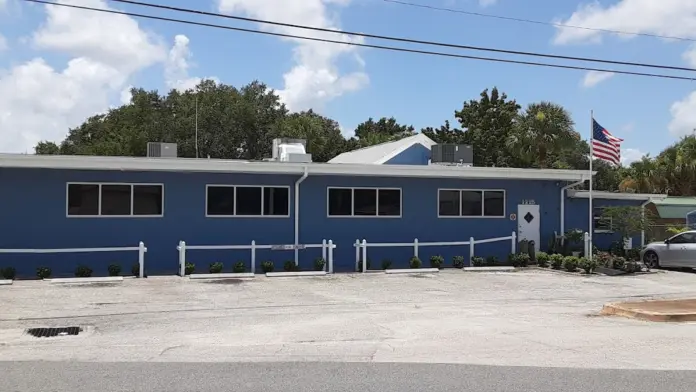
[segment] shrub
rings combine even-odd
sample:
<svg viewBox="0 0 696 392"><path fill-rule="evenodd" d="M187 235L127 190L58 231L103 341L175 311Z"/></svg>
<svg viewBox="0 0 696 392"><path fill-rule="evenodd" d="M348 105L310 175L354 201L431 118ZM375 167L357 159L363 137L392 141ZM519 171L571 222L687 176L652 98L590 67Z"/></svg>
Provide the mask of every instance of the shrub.
<svg viewBox="0 0 696 392"><path fill-rule="evenodd" d="M579 267L587 274L591 274L595 269L598 265L598 264L597 260L593 258L592 260L589 259L585 257L581 257L579 261Z"/></svg>
<svg viewBox="0 0 696 392"><path fill-rule="evenodd" d="M549 263L550 257L547 253L543 252L539 252L536 256L537 260L537 265L540 267L545 268L549 266Z"/></svg>
<svg viewBox="0 0 696 392"><path fill-rule="evenodd" d="M626 250L626 259L630 261L640 261L640 250L638 249L632 248L634 249L630 249Z"/></svg>
<svg viewBox="0 0 696 392"><path fill-rule="evenodd" d="M510 253L509 255L508 253L507 261L508 263L514 266L516 262L517 256L515 253Z"/></svg>
<svg viewBox="0 0 696 392"><path fill-rule="evenodd" d="M314 270L317 271L323 271L325 266L326 266L326 262L324 258L320 257L319 257L314 260Z"/></svg>
<svg viewBox="0 0 696 392"><path fill-rule="evenodd" d="M392 261L388 259L384 259L381 264L382 269L385 270L390 269L392 265Z"/></svg>
<svg viewBox="0 0 696 392"><path fill-rule="evenodd" d="M261 268L264 273L273 272L274 270L274 265L273 261L263 261L261 264Z"/></svg>
<svg viewBox="0 0 696 392"><path fill-rule="evenodd" d="M489 266L494 266L497 264L499 264L499 259L495 256L490 256L486 258L486 265Z"/></svg>
<svg viewBox="0 0 696 392"><path fill-rule="evenodd" d="M289 272L295 271L297 270L297 266L295 264L294 260L288 260L284 262L284 271Z"/></svg>
<svg viewBox="0 0 696 392"><path fill-rule="evenodd" d="M108 272L109 276L119 276L122 270L120 265L116 264L112 264L108 266Z"/></svg>
<svg viewBox="0 0 696 392"><path fill-rule="evenodd" d="M635 261L627 261L629 262L625 262L623 266L623 270L628 273L630 273L641 272L642 270L641 264Z"/></svg>
<svg viewBox="0 0 696 392"><path fill-rule="evenodd" d="M615 256L619 256L623 257L625 254L624 241L613 241L610 246L609 253Z"/></svg>
<svg viewBox="0 0 696 392"><path fill-rule="evenodd" d="M12 267L6 267L8 268L0 269L0 275L3 279L12 280L16 277L16 269Z"/></svg>
<svg viewBox="0 0 696 392"><path fill-rule="evenodd" d="M521 253L517 255L516 254L517 267L526 267L528 266L531 259L530 255L527 253Z"/></svg>
<svg viewBox="0 0 696 392"><path fill-rule="evenodd" d="M485 260L483 257L475 256L471 258L471 265L474 267L481 267L485 265Z"/></svg>
<svg viewBox="0 0 696 392"><path fill-rule="evenodd" d="M362 272L363 265L363 261L361 259L358 264L357 271L358 272ZM369 270L371 269L371 261L368 257L366 260L366 269Z"/></svg>
<svg viewBox="0 0 696 392"><path fill-rule="evenodd" d="M607 252L598 252L593 258L597 261L598 265L608 268L613 268L613 264L614 256Z"/></svg>
<svg viewBox="0 0 696 392"><path fill-rule="evenodd" d="M223 271L224 265L222 262L214 262L216 263L211 263L209 266L209 272L212 274L220 273Z"/></svg>
<svg viewBox="0 0 696 392"><path fill-rule="evenodd" d="M578 257L572 256L568 256L563 259L562 265L565 270L569 272L576 272L579 264L580 260Z"/></svg>
<svg viewBox="0 0 696 392"><path fill-rule="evenodd" d="M435 268L440 269L444 263L444 258L440 255L435 255L430 257L430 264L432 268Z"/></svg>
<svg viewBox="0 0 696 392"><path fill-rule="evenodd" d="M243 261L239 261L233 265L233 272L236 273L242 273L246 272L246 263Z"/></svg>
<svg viewBox="0 0 696 392"><path fill-rule="evenodd" d="M422 264L422 262L417 256L413 256L409 261L410 268L415 269L421 268Z"/></svg>
<svg viewBox="0 0 696 392"><path fill-rule="evenodd" d="M138 277L140 273L140 264L138 263L134 263L132 266L131 270L131 274L134 276Z"/></svg>
<svg viewBox="0 0 696 392"><path fill-rule="evenodd" d="M186 275L190 275L194 273L195 269L195 264L188 262L186 262L185 265L185 273Z"/></svg>
<svg viewBox="0 0 696 392"><path fill-rule="evenodd" d="M455 268L463 268L464 266L464 257L462 256L454 256L452 260L453 266Z"/></svg>
<svg viewBox="0 0 696 392"><path fill-rule="evenodd" d="M76 268L75 273L74 273L76 277L91 277L93 270L88 267L84 265L81 265Z"/></svg>
<svg viewBox="0 0 696 392"><path fill-rule="evenodd" d="M551 254L549 258L551 267L556 270L560 270L562 267L564 259L564 256L560 254Z"/></svg>
<svg viewBox="0 0 696 392"><path fill-rule="evenodd" d="M50 268L46 267L38 267L37 270L37 277L40 279L45 279L50 278L52 272Z"/></svg>
<svg viewBox="0 0 696 392"><path fill-rule="evenodd" d="M620 270L624 270L624 266L627 260L623 257L618 256L612 258L612 268L615 269Z"/></svg>

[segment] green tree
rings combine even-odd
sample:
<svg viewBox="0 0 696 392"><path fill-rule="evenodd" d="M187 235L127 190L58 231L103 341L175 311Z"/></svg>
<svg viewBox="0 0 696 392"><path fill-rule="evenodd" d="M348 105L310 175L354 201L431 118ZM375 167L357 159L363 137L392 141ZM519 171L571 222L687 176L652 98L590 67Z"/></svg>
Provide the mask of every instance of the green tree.
<svg viewBox="0 0 696 392"><path fill-rule="evenodd" d="M622 238L630 238L641 233L643 231L649 231L653 224L654 218L647 209L644 214L640 207L630 206L613 206L604 208L601 215L601 219L611 222L612 230L621 234Z"/></svg>
<svg viewBox="0 0 696 392"><path fill-rule="evenodd" d="M275 133L277 137L284 137L305 139L307 142L307 152L312 154L313 161L318 162L326 162L344 151L346 142L342 134L338 123L330 118L324 117L310 110L305 112L290 114L278 123L278 128Z"/></svg>
<svg viewBox="0 0 696 392"><path fill-rule="evenodd" d="M345 150L348 151L387 142L395 141L407 137L415 135L415 128L410 125L400 125L394 117L388 118L384 117L376 121L371 118L357 126L354 132L354 136L347 141L345 145Z"/></svg>
<svg viewBox="0 0 696 392"><path fill-rule="evenodd" d="M460 129L452 128L449 121L445 121L445 124L437 128L428 127L421 130L421 134L422 133L434 141L439 144L463 144L464 136L464 132Z"/></svg>

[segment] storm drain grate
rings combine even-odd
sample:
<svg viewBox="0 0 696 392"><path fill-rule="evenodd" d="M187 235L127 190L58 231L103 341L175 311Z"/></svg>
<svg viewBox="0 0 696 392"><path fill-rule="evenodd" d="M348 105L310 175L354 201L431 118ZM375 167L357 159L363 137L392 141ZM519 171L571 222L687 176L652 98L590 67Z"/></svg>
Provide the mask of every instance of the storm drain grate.
<svg viewBox="0 0 696 392"><path fill-rule="evenodd" d="M48 337L65 336L75 336L82 332L82 328L74 326L69 327L42 328L35 328L27 329L26 331L28 334L38 338Z"/></svg>

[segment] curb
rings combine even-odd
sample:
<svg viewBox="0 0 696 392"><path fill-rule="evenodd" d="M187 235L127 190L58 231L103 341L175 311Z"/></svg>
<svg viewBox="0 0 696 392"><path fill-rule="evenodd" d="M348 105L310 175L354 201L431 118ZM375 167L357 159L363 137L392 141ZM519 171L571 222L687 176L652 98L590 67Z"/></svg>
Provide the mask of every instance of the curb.
<svg viewBox="0 0 696 392"><path fill-rule="evenodd" d="M422 268L418 269L394 269L386 270L385 273L388 274L415 274L434 273L438 273L440 270L436 268Z"/></svg>
<svg viewBox="0 0 696 392"><path fill-rule="evenodd" d="M216 273L214 274L194 274L188 275L189 279L197 280L198 279L216 279L239 278L254 278L256 274L252 273Z"/></svg>
<svg viewBox="0 0 696 392"><path fill-rule="evenodd" d="M13 284L13 280L0 280L0 286L7 285L11 285Z"/></svg>
<svg viewBox="0 0 696 392"><path fill-rule="evenodd" d="M463 268L464 271L469 272L512 272L516 270L516 268L515 267L507 266L502 266L494 267L496 266L492 266L490 267L467 267Z"/></svg>
<svg viewBox="0 0 696 392"><path fill-rule="evenodd" d="M321 276L325 276L328 274L324 271L295 271L293 272L267 272L266 275L268 277L290 277Z"/></svg>
<svg viewBox="0 0 696 392"><path fill-rule="evenodd" d="M630 309L623 307L619 304L615 303L611 303L603 306L600 314L605 315L611 315L653 322L685 322L696 321L696 313L667 313L653 312L642 310Z"/></svg>
<svg viewBox="0 0 696 392"><path fill-rule="evenodd" d="M98 283L121 282L124 280L122 276L116 276L114 277L89 277L67 278L53 278L44 279L42 280L53 284L64 284L85 283Z"/></svg>

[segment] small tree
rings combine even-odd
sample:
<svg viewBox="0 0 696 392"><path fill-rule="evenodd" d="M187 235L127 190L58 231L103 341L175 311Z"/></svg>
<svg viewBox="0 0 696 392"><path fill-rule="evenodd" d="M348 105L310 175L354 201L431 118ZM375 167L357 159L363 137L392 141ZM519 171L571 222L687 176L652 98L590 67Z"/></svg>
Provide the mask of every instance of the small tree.
<svg viewBox="0 0 696 392"><path fill-rule="evenodd" d="M649 231L653 224L654 218L647 209L644 215L641 207L629 206L613 206L604 208L601 215L601 219L610 222L612 230L621 234L623 239L630 238L635 235L639 234L643 231Z"/></svg>

